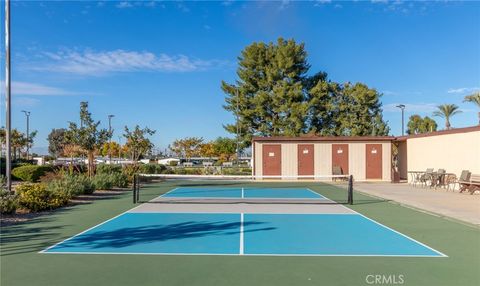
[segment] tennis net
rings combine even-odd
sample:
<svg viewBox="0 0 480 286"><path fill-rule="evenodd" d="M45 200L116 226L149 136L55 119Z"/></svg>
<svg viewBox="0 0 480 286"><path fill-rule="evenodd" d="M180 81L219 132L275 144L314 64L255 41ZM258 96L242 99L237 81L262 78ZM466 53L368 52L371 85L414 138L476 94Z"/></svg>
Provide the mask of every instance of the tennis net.
<svg viewBox="0 0 480 286"><path fill-rule="evenodd" d="M348 175L299 176L286 176L282 177L274 176L217 175L186 175L164 174L136 174L134 178L133 191L133 203L230 203L259 203L264 204L268 203L317 204L353 204L353 177Z"/></svg>

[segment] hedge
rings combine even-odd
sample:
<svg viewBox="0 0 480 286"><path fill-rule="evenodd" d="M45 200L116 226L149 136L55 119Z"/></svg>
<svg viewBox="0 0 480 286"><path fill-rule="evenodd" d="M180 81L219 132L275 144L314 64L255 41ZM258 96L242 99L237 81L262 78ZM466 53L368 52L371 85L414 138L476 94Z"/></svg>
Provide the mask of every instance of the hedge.
<svg viewBox="0 0 480 286"><path fill-rule="evenodd" d="M12 175L16 178L23 181L32 182L37 182L40 178L41 177L47 173L53 171L53 168L49 166L27 165L23 166L21 166L13 169L12 171Z"/></svg>

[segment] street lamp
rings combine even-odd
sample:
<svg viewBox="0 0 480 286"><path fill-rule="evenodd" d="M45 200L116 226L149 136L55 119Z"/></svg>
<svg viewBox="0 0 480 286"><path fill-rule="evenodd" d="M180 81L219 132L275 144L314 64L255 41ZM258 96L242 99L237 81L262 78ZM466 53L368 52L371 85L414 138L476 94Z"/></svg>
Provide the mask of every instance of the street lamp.
<svg viewBox="0 0 480 286"><path fill-rule="evenodd" d="M401 109L402 113L402 136L404 136L404 110L406 106L404 104L400 104L396 106L396 107Z"/></svg>
<svg viewBox="0 0 480 286"><path fill-rule="evenodd" d="M115 116L113 115L108 115L109 127L109 146L108 150L109 154L109 164L111 165L112 161L111 163L111 147L112 149L111 142L112 144L111 140L113 133L112 135L111 123L111 119Z"/></svg>
<svg viewBox="0 0 480 286"><path fill-rule="evenodd" d="M5 0L5 24L4 26L5 32L5 94L6 123L6 139L5 137L6 145L6 187L9 192L12 192L11 183L11 121L11 65L10 28L10 0Z"/></svg>
<svg viewBox="0 0 480 286"><path fill-rule="evenodd" d="M27 120L26 131L27 147L26 156L28 161L29 157L29 148L30 144L29 139L29 119L31 112L29 111L22 110L21 113L22 111L25 115Z"/></svg>

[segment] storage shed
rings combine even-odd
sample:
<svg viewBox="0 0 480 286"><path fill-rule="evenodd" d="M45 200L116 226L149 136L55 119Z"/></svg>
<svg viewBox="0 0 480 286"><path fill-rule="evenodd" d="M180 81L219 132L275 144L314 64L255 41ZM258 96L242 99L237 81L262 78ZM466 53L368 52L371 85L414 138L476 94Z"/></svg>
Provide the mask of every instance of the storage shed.
<svg viewBox="0 0 480 286"><path fill-rule="evenodd" d="M333 169L339 167L343 174L352 174L356 181L374 180L379 181L392 181L392 141L396 138L389 136L360 136L358 137L254 137L252 143L253 175L259 178L295 179L298 175L305 179L309 176L325 176L332 175Z"/></svg>

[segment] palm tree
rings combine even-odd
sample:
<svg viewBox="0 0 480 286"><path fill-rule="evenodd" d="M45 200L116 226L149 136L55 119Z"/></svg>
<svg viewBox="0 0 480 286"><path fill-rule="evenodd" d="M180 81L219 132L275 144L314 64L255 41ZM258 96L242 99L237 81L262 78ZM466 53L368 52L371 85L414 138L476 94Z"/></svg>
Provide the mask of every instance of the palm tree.
<svg viewBox="0 0 480 286"><path fill-rule="evenodd" d="M470 95L466 96L465 95L464 102L469 102L473 103L479 107L480 109L480 91L478 91ZM480 112L478 112L479 122L479 126L480 124Z"/></svg>
<svg viewBox="0 0 480 286"><path fill-rule="evenodd" d="M434 111L432 115L444 118L445 118L446 123L445 124L446 130L450 129L451 126L450 121L450 117L456 114L461 113L458 106L454 104L444 104L442 105L437 106L438 110Z"/></svg>

